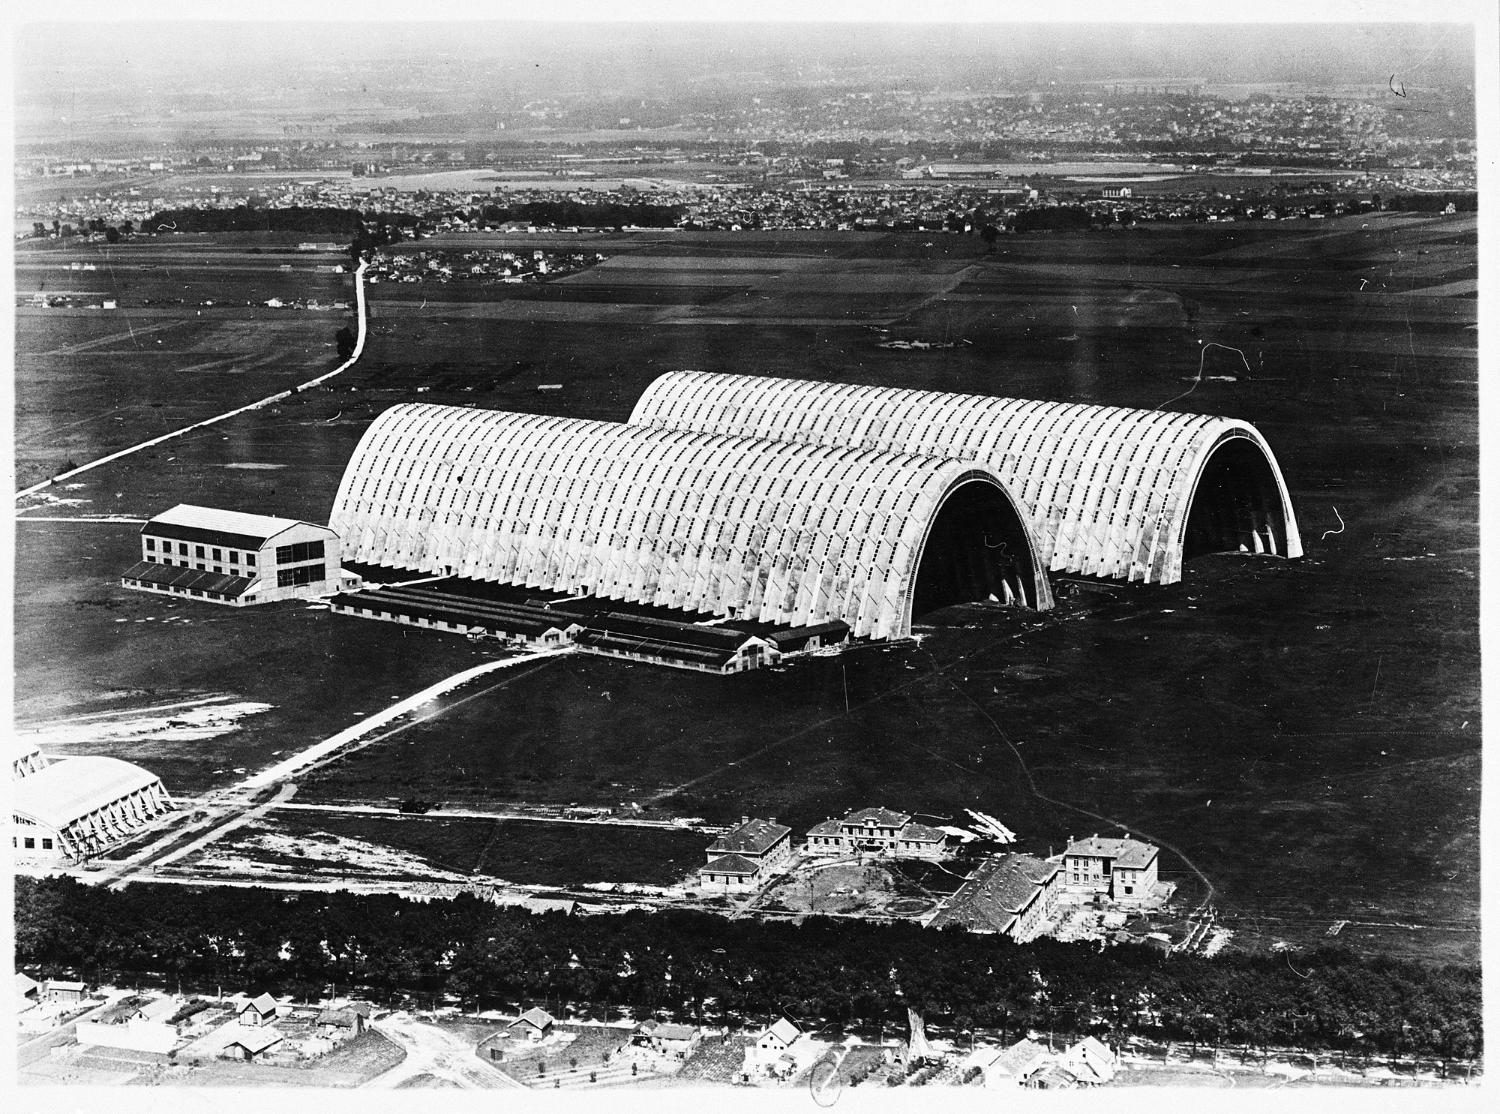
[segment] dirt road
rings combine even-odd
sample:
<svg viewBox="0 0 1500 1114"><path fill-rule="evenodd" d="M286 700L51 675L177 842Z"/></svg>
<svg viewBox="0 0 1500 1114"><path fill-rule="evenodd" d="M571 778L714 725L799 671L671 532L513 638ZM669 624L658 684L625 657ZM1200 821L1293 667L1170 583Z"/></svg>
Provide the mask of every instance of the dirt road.
<svg viewBox="0 0 1500 1114"><path fill-rule="evenodd" d="M402 1010L375 1023L373 1027L406 1050L406 1059L394 1068L366 1082L363 1086L378 1089L391 1089L416 1076L425 1074L453 1083L465 1089L494 1089L506 1087L525 1089L523 1085L504 1073L490 1067L476 1055L474 1047L436 1026L419 1021Z"/></svg>

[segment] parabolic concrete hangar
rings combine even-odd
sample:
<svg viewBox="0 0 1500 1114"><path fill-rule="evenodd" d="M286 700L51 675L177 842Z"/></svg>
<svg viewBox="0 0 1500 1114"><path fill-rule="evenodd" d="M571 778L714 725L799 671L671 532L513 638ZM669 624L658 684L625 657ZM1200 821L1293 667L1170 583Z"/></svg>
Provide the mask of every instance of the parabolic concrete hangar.
<svg viewBox="0 0 1500 1114"><path fill-rule="evenodd" d="M358 444L340 485L328 525L340 536L344 562L447 580L456 597L434 582L404 604L453 615L453 599L465 597L496 624L508 608L518 624L577 618L570 640L587 649L589 627L606 628L597 600L656 610L649 639L710 649L691 624L709 615L750 638L832 624L859 638L907 638L914 617L955 602L985 600L1042 610L1053 606L1048 570L1163 584L1179 582L1185 558L1225 550L1297 558L1303 553L1289 494L1271 449L1251 424L1222 417L721 374L672 372L651 383L626 424L423 404L398 405L377 417ZM551 594L538 599L474 602L472 588L486 583ZM743 646L711 667L721 672L746 668ZM375 614L350 604L358 595L337 597L346 614Z"/></svg>
<svg viewBox="0 0 1500 1114"><path fill-rule="evenodd" d="M1249 422L1205 415L680 370L661 376L648 387L633 410L630 425L714 432L954 458L988 465L1002 478L1025 511L1040 556L1049 570L1165 584L1179 582L1184 559L1206 553L1241 550L1297 558L1303 551L1288 490L1270 447Z"/></svg>
<svg viewBox="0 0 1500 1114"><path fill-rule="evenodd" d="M840 619L856 637L892 638L908 636L914 614L960 600L994 598L1037 608L1051 607L1052 595L1020 509L999 476L982 464L921 455L423 404L397 406L376 418L357 447L337 493L329 525L342 539L344 561L528 587L795 627Z"/></svg>

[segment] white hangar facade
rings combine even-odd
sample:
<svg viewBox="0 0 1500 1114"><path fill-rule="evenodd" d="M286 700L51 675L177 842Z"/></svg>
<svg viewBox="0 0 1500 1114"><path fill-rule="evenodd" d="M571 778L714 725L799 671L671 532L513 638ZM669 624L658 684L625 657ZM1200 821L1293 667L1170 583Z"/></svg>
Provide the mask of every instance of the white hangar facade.
<svg viewBox="0 0 1500 1114"><path fill-rule="evenodd" d="M34 748L28 748L13 757L13 858L22 863L74 862L107 849L135 835L175 805L158 776L132 763L106 756L81 756L48 761Z"/></svg>
<svg viewBox="0 0 1500 1114"><path fill-rule="evenodd" d="M342 540L343 561L595 596L648 605L798 626L840 620L859 638L908 636L913 615L958 600L990 598L1039 609L1052 605L1051 591L1022 510L1003 481L987 464L863 448L424 404L406 404L385 411L370 425L353 454L336 495L329 526Z"/></svg>
<svg viewBox="0 0 1500 1114"><path fill-rule="evenodd" d="M1184 559L1201 553L1237 550L1300 558L1302 546L1287 486L1269 445L1250 423L1214 416L681 370L658 377L642 395L629 421L636 426L778 439L797 444L837 446L961 459L992 468L1022 506L1044 569L1163 584L1180 581Z"/></svg>

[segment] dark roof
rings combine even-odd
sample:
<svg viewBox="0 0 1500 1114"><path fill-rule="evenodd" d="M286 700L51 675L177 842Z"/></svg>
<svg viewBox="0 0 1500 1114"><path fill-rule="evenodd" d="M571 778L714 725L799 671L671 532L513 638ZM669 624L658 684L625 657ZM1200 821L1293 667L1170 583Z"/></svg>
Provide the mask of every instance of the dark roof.
<svg viewBox="0 0 1500 1114"><path fill-rule="evenodd" d="M576 635L575 643L582 647L623 654L640 654L665 660L701 664L720 670L735 657L738 649L722 650L701 649L683 644L628 635L619 635L586 628Z"/></svg>
<svg viewBox="0 0 1500 1114"><path fill-rule="evenodd" d="M357 1018L362 1015L356 1010L349 1008L334 1010L325 1008L317 1016L316 1023L320 1025L334 1025L342 1027L353 1028L357 1026Z"/></svg>
<svg viewBox="0 0 1500 1114"><path fill-rule="evenodd" d="M708 854L763 854L779 841L790 834L791 828L772 821L757 818L751 819L719 837L707 848Z"/></svg>
<svg viewBox="0 0 1500 1114"><path fill-rule="evenodd" d="M710 873L718 873L748 875L756 874L760 869L760 865L740 855L730 854L715 858L699 869L699 874Z"/></svg>
<svg viewBox="0 0 1500 1114"><path fill-rule="evenodd" d="M844 818L843 823L847 825L864 825L868 819L873 821L875 826L900 828L911 820L910 814L899 813L882 807L870 807L853 812Z"/></svg>
<svg viewBox="0 0 1500 1114"><path fill-rule="evenodd" d="M141 530L142 535L254 551L258 551L269 538L220 530L169 523L149 522Z"/></svg>
<svg viewBox="0 0 1500 1114"><path fill-rule="evenodd" d="M849 625L837 619L826 622L771 632L766 636L767 640L779 648L785 644L801 644L817 636L825 641L846 641L849 634Z"/></svg>
<svg viewBox="0 0 1500 1114"><path fill-rule="evenodd" d="M720 653L733 652L756 636L728 628L677 622L612 612L592 617L588 622L588 628L621 637L636 637L680 644Z"/></svg>
<svg viewBox="0 0 1500 1114"><path fill-rule="evenodd" d="M148 562L141 562L132 566L122 574L122 579L140 580L152 585L190 590L209 591L232 597L241 596L255 580L250 578L203 571L181 566L172 566Z"/></svg>
<svg viewBox="0 0 1500 1114"><path fill-rule="evenodd" d="M568 619L539 609L471 601L450 595L420 592L413 589L378 588L371 590L340 594L330 599L330 605L389 612L394 615L442 621L466 627L481 627L489 631L537 637L553 629L562 630L571 624Z"/></svg>
<svg viewBox="0 0 1500 1114"><path fill-rule="evenodd" d="M1043 883L1059 871L1057 865L1028 855L1011 853L986 860L946 903L930 923L930 928L956 925L976 931L1004 931L1014 917L1026 907Z"/></svg>
<svg viewBox="0 0 1500 1114"><path fill-rule="evenodd" d="M835 835L840 834L841 822L833 819L828 819L812 826L808 832L808 836L817 835Z"/></svg>

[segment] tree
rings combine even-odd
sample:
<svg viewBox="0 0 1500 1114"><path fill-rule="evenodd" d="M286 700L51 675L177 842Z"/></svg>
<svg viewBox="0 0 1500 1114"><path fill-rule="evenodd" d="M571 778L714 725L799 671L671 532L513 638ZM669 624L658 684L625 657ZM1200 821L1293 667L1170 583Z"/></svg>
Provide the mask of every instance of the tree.
<svg viewBox="0 0 1500 1114"><path fill-rule="evenodd" d="M353 356L356 346L356 335L347 325L340 328L337 332L335 337L339 358L347 359Z"/></svg>
<svg viewBox="0 0 1500 1114"><path fill-rule="evenodd" d="M118 243L121 237L119 229L114 226L110 226L105 229L106 241L110 244L114 244Z"/></svg>

